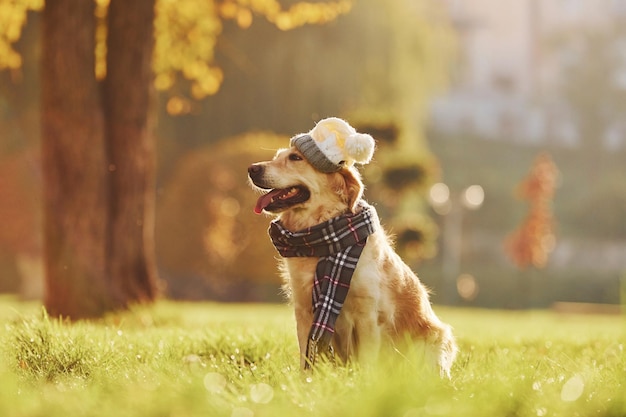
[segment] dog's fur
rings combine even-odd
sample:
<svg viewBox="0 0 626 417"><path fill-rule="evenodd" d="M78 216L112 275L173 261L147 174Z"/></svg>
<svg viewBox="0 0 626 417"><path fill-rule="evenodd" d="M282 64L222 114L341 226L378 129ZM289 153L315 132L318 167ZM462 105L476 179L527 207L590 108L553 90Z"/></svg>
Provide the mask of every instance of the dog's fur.
<svg viewBox="0 0 626 417"><path fill-rule="evenodd" d="M361 362L377 356L382 346L398 346L407 340L422 340L426 347L426 356L439 370L441 374L449 377L451 366L456 356L457 348L450 326L440 321L431 308L428 292L414 273L395 252L389 239L380 224L375 224L376 230L368 239L353 276L347 298L336 324L333 345L335 351L341 359L346 360L355 357ZM249 169L250 182L259 189L288 189L294 186L306 187L310 194L309 200L289 206L266 210L278 215L285 228L294 232L318 224L344 213L354 211L363 192L363 185L358 171L352 167L344 167L339 172L327 174L317 171L307 162L296 148L279 150L273 160L254 164ZM303 368L308 336L313 319L312 300L312 284L318 258L289 257L282 260L282 268L286 288L294 305L298 339Z"/></svg>

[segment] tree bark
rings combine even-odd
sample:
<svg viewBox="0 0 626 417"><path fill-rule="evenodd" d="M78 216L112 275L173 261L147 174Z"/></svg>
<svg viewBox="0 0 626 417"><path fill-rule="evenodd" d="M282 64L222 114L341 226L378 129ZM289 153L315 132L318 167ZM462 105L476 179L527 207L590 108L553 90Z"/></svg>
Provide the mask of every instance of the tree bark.
<svg viewBox="0 0 626 417"><path fill-rule="evenodd" d="M47 0L43 18L42 61L42 139L44 190L44 232L46 267L46 288L45 305L51 315L61 315L74 319L99 316L108 311L125 307L137 301L151 301L157 296L156 273L153 244L155 148L149 129L150 97L154 10L154 0L112 0L109 7L108 72L106 81L100 86L94 72L94 49L95 29L94 2L82 0Z"/></svg>
<svg viewBox="0 0 626 417"><path fill-rule="evenodd" d="M77 0L48 0L44 11L42 49L42 153L44 196L44 229L46 284L45 304L50 314L77 317L94 316L111 307L112 302L109 298L110 286L106 279L106 257L104 244L107 230L107 219L103 122L97 82L94 73L94 2Z"/></svg>
<svg viewBox="0 0 626 417"><path fill-rule="evenodd" d="M154 256L155 166L156 152L149 121L152 78L151 64L154 40L154 0L111 0L108 13L107 66L104 94L110 182L110 233L107 252L110 278L128 302L152 300L157 296L157 275Z"/></svg>

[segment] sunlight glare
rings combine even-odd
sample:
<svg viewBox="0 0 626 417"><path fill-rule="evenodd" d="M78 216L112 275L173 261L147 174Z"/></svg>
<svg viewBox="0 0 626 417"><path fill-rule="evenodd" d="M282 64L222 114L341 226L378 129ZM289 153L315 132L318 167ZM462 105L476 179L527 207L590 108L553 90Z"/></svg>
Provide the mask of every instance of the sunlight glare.
<svg viewBox="0 0 626 417"><path fill-rule="evenodd" d="M270 385L264 383L255 384L251 385L250 390L250 398L254 403L265 404L269 403L273 398L274 394L273 389Z"/></svg>
<svg viewBox="0 0 626 417"><path fill-rule="evenodd" d="M209 392L214 393L219 393L223 392L227 382L225 377L219 373L211 372L206 374L203 381L205 387Z"/></svg>
<svg viewBox="0 0 626 417"><path fill-rule="evenodd" d="M573 402L580 398L583 393L585 384L581 375L575 375L566 381L562 388L561 393L561 399L566 402Z"/></svg>

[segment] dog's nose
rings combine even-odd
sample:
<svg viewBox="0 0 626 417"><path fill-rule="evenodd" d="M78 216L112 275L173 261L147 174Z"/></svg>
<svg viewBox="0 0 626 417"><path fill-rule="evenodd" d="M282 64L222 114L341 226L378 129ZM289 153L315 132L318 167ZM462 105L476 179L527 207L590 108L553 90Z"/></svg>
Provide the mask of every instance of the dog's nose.
<svg viewBox="0 0 626 417"><path fill-rule="evenodd" d="M264 169L262 165L257 164L253 164L248 167L248 172L249 176L253 179L261 175Z"/></svg>

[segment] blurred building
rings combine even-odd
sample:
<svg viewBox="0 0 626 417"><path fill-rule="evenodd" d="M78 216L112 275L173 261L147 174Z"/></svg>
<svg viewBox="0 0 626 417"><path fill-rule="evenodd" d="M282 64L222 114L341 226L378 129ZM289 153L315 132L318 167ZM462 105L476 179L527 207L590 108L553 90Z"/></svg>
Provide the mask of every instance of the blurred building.
<svg viewBox="0 0 626 417"><path fill-rule="evenodd" d="M504 2L497 0L445 0L452 20L460 38L460 61L454 84L447 94L434 101L432 108L433 129L445 134L468 133L485 138L511 140L527 143L551 141L558 144L573 146L579 142L581 133L574 120L572 109L563 92L567 76L572 67L589 64L585 48L593 47L582 42L583 37L603 32L611 45L613 68L604 75L616 90L626 93L626 24L626 0L512 0ZM626 125L616 120L605 125L601 135L607 148L626 146Z"/></svg>

